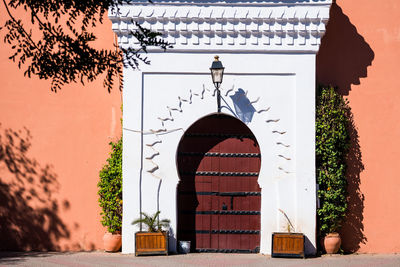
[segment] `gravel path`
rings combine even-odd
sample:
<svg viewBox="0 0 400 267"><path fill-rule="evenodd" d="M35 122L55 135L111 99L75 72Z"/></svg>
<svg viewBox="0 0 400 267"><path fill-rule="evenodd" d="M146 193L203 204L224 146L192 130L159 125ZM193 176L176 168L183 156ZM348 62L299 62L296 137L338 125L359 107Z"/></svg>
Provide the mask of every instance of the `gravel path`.
<svg viewBox="0 0 400 267"><path fill-rule="evenodd" d="M181 255L159 256L148 256L136 257L133 255L129 255L117 253L91 252L65 253L55 253L57 252L44 253L34 252L24 253L12 252L10 253L0 252L0 266L27 266L31 267L38 266L121 266L169 266L173 267L188 266L216 266L220 267L229 266L274 266L281 267L309 266L346 267L400 267L400 254L383 255L379 254L344 255L324 256L315 258L301 259L293 259L273 258L258 254L193 254Z"/></svg>

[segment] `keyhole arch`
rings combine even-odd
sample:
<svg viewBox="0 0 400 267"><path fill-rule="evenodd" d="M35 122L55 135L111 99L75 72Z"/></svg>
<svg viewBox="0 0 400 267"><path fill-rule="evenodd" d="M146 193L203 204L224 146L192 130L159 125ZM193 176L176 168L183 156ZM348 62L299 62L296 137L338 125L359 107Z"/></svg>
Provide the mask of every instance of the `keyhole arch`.
<svg viewBox="0 0 400 267"><path fill-rule="evenodd" d="M178 240L187 240L191 241L195 250L200 251L258 252L260 244L261 210L261 189L258 183L258 177L261 165L261 155L257 140L249 128L241 121L231 116L218 113L201 118L189 127L181 139L177 150L177 166L180 178L177 191L178 217Z"/></svg>

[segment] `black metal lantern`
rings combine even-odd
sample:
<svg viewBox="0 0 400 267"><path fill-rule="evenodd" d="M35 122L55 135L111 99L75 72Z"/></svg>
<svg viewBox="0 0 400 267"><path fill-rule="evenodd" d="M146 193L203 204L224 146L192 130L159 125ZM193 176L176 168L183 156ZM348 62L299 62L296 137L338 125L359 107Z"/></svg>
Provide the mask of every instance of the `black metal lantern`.
<svg viewBox="0 0 400 267"><path fill-rule="evenodd" d="M216 89L219 89L220 85L221 84L223 80L224 68L221 61L219 61L219 56L214 56L215 59L212 64L211 69L210 67L213 82Z"/></svg>
<svg viewBox="0 0 400 267"><path fill-rule="evenodd" d="M224 70L224 68L221 61L219 61L219 56L214 56L215 60L214 60L210 69L213 83L217 91L217 102L218 112L221 112L221 106L220 102L221 98L220 91L219 89L221 84L223 80Z"/></svg>

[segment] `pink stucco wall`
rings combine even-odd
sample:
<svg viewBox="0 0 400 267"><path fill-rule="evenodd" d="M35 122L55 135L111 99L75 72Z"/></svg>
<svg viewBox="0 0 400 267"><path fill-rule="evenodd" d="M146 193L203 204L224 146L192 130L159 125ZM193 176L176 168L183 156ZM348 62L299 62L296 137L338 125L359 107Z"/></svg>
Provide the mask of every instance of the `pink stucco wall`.
<svg viewBox="0 0 400 267"><path fill-rule="evenodd" d="M2 240L0 249L17 250L83 250L102 249L102 237L105 230L100 223L100 211L97 192L98 173L107 158L109 150L109 141L114 140L121 135L120 117L121 93L116 87L110 94L102 85L102 78L85 86L78 84L67 85L56 93L50 91L50 82L33 78L25 78L22 71L7 58L11 55L10 47L2 42L4 37L0 36L0 74L1 78L0 95L0 233ZM112 48L114 37L110 23L107 19L104 24L98 28L98 46ZM5 16L4 7L0 4L0 21L3 25Z"/></svg>
<svg viewBox="0 0 400 267"><path fill-rule="evenodd" d="M66 86L57 93L51 92L49 82L32 78L25 78L16 65L8 60L11 50L7 45L0 43L0 147L0 228L3 244L0 249L71 250L84 250L101 249L104 230L100 223L100 209L97 202L97 191L98 171L104 163L109 150L108 142L120 136L120 92L115 88L110 94L103 88L101 79L85 86L74 84ZM349 163L350 212L342 231L344 250L365 253L381 253L400 252L400 235L397 230L400 219L398 204L400 200L400 184L397 169L400 156L400 126L398 117L400 113L400 94L398 61L400 63L400 29L399 24L400 4L399 0L338 0L331 10L331 20L317 59L317 82L339 86L342 94L348 96L354 117L353 142ZM110 23L106 20L105 24L98 28L99 36L98 45L111 48L114 41ZM0 7L0 24L4 21L4 9Z"/></svg>
<svg viewBox="0 0 400 267"><path fill-rule="evenodd" d="M400 220L399 206L400 198L400 183L398 171L400 152L400 125L399 121L400 109L400 72L399 68L400 56L400 0L337 0L337 4L331 8L331 19L317 61L317 81L327 84L338 85L341 93L348 97L354 118L353 143L349 161L350 165L349 171L350 213L342 231L344 249L348 251L358 251L362 253L387 253L400 252L400 235L397 230Z"/></svg>

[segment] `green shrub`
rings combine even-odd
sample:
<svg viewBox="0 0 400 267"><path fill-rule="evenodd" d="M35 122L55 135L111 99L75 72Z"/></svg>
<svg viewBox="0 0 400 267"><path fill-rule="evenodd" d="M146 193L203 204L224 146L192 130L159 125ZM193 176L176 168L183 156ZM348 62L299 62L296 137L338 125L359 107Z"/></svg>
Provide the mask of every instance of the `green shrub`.
<svg viewBox="0 0 400 267"><path fill-rule="evenodd" d="M99 174L100 178L98 185L99 202L102 209L101 213L102 217L101 224L107 227L108 232L113 233L121 232L122 224L122 150L122 138L118 142L109 142L112 150L106 164L103 167Z"/></svg>
<svg viewBox="0 0 400 267"><path fill-rule="evenodd" d="M340 227L346 213L347 207L347 190L346 169L346 157L349 150L350 140L348 128L349 124L349 113L348 102L331 87L319 87L316 108L316 161L317 181L319 185L318 195L320 200L320 208L317 212L321 235L337 231Z"/></svg>

